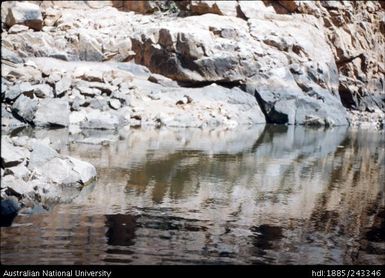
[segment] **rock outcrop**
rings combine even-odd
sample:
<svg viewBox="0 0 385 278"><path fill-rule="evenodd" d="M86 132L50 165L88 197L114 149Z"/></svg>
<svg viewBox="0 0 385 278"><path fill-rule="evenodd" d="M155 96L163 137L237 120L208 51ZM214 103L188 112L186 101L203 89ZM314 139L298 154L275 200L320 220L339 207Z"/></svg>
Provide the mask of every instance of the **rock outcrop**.
<svg viewBox="0 0 385 278"><path fill-rule="evenodd" d="M289 1L261 1L257 2L237 1L194 1L168 2L118 1L64 3L34 1L35 8L40 6L43 28L37 33L14 24L13 29L3 25L4 34L1 47L6 51L2 59L9 64L22 63L21 59L29 57L49 57L70 61L92 61L97 62L112 61L123 62L131 60L148 67L151 72L165 76L185 87L205 86L214 83L229 87L238 87L256 96L268 122L276 123L342 125L356 122L357 115L373 113L380 126L384 117L384 69L382 49L384 45L383 24L384 8L378 3L364 3ZM75 87L61 75L51 77L57 96ZM30 81L38 75L37 69L28 70L28 76L24 76L25 68L11 71L14 78ZM1 10L4 20L15 5L7 3ZM283 90L279 82L287 84L288 90ZM98 101L91 106L105 106ZM120 106L115 100L111 107ZM307 114L306 119L300 114ZM273 92L279 89L279 94Z"/></svg>
<svg viewBox="0 0 385 278"><path fill-rule="evenodd" d="M384 5L379 1L366 2L326 1L230 1L237 4L232 8L231 14L236 12L237 16L246 20L251 23L257 19L258 24L270 18L274 27L283 26L279 24L280 18L285 21L283 30L287 29L299 16L310 24L315 26L317 30L313 30L307 26L306 28L298 28L293 39L297 39L308 31L315 37L322 35L322 46L326 43L330 46L334 62L337 66L337 70L334 74L337 79L335 84L342 103L348 110L350 124L359 125L360 119L364 122L373 122L382 127L385 118L384 114L385 108L384 82L385 68L384 60L385 37L384 20L385 16ZM213 8L222 1L180 1L179 6L184 13L191 15L197 14L197 7L199 7L199 14L224 14ZM272 28L264 29L265 25L257 25L257 30L261 30L271 36ZM265 43L278 45L276 40L266 40ZM316 48L317 54L323 52ZM313 45L320 46L317 42ZM297 47L296 52L301 51Z"/></svg>

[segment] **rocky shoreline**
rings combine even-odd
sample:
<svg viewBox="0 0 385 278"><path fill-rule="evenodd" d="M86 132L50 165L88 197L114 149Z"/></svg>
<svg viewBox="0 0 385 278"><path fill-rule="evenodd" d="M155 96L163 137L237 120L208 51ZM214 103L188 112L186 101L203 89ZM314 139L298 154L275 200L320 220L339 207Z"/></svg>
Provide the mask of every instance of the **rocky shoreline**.
<svg viewBox="0 0 385 278"><path fill-rule="evenodd" d="M28 2L8 2L2 5L2 103L1 192L2 206L11 206L26 213L48 209L51 203L70 201L84 187L97 177L96 168L87 162L59 153L58 143L47 139L38 140L25 136L11 135L18 129L26 127L53 128L68 128L74 142L93 144L108 143L109 138L87 137L88 132L102 130L119 130L130 127L204 128L250 126L266 123L323 126L349 125L362 128L383 129L385 120L384 74L385 18L383 2L353 3L334 1L309 2L305 1L224 1L147 1L33 1Z"/></svg>

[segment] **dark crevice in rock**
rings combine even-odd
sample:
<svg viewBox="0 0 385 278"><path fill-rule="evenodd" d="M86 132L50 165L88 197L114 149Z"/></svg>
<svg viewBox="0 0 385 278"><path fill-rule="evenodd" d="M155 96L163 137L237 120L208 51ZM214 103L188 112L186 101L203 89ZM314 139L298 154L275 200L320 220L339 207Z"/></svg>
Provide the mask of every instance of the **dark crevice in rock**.
<svg viewBox="0 0 385 278"><path fill-rule="evenodd" d="M266 120L267 123L276 124L287 124L288 122L288 116L275 110L274 105L270 103L264 101L260 94L256 90L255 92L255 96L258 103L262 111L265 116Z"/></svg>
<svg viewBox="0 0 385 278"><path fill-rule="evenodd" d="M346 58L342 58L337 61L336 62L338 68L339 68L344 65L353 61L354 59L359 58L364 59L364 55L362 52L361 54L351 57Z"/></svg>
<svg viewBox="0 0 385 278"><path fill-rule="evenodd" d="M240 81L199 81L201 82L195 81L176 81L177 83L180 87L191 88L200 88L208 86L214 84L231 89L235 87L238 87L242 89L242 82Z"/></svg>
<svg viewBox="0 0 385 278"><path fill-rule="evenodd" d="M340 85L339 88L339 93L341 100L342 103L344 107L351 109L356 107L356 104L352 94L346 87Z"/></svg>
<svg viewBox="0 0 385 278"><path fill-rule="evenodd" d="M237 17L241 18L242 19L247 21L248 20L246 16L241 9L239 5L237 5L236 9Z"/></svg>
<svg viewBox="0 0 385 278"><path fill-rule="evenodd" d="M21 122L30 124L33 128L35 126L33 122L32 121L28 121L16 113L17 112L13 109L11 112L13 117Z"/></svg>
<svg viewBox="0 0 385 278"><path fill-rule="evenodd" d="M202 76L203 74L201 70L196 64L193 60L192 60L179 53L176 53L177 62L180 66L181 67L198 73ZM160 74L162 74L161 72Z"/></svg>

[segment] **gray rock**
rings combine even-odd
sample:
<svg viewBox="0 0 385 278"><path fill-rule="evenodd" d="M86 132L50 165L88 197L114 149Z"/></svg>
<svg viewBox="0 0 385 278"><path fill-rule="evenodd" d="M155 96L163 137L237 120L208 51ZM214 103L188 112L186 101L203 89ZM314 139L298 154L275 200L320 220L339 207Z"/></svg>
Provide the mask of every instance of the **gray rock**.
<svg viewBox="0 0 385 278"><path fill-rule="evenodd" d="M90 106L91 108L103 111L107 109L108 108L108 104L106 99L104 97L98 96L99 97L93 98L90 101Z"/></svg>
<svg viewBox="0 0 385 278"><path fill-rule="evenodd" d="M5 47L1 47L1 59L4 60L11 62L15 64L19 64L24 62L24 61L19 55Z"/></svg>
<svg viewBox="0 0 385 278"><path fill-rule="evenodd" d="M132 73L135 77L148 80L147 79L150 77L151 73L150 70L146 67L145 66L133 63L119 63L117 68Z"/></svg>
<svg viewBox="0 0 385 278"><path fill-rule="evenodd" d="M348 125L346 112L340 101L337 97L330 94L328 90L312 85L312 89L305 94L292 80L287 79L283 81L273 77L258 83L248 84L248 92L254 93L265 114L268 123L285 124L314 125L324 125L329 126Z"/></svg>
<svg viewBox="0 0 385 278"><path fill-rule="evenodd" d="M2 135L1 142L1 164L3 168L8 167L16 166L22 162L28 157L29 153L30 152L26 149L21 147L15 147L7 137L3 136Z"/></svg>
<svg viewBox="0 0 385 278"><path fill-rule="evenodd" d="M51 98L54 96L52 87L47 84L38 84L33 86L33 92L37 97L42 98Z"/></svg>
<svg viewBox="0 0 385 278"><path fill-rule="evenodd" d="M8 9L8 13L6 17L6 24L10 27L16 24L22 24L36 30L42 30L43 21L42 14L38 5L30 3L24 2L17 2Z"/></svg>
<svg viewBox="0 0 385 278"><path fill-rule="evenodd" d="M151 83L152 82L162 85L166 87L178 87L178 86L177 82L162 75L158 74L151 74L148 79Z"/></svg>
<svg viewBox="0 0 385 278"><path fill-rule="evenodd" d="M75 111L71 112L70 117L69 115L69 120L71 125L78 125L85 120L86 120L86 115L87 115L85 111L83 110L79 110L81 111Z"/></svg>
<svg viewBox="0 0 385 278"><path fill-rule="evenodd" d="M77 68L74 73L74 77L79 78L83 80L90 81L103 82L103 71L98 69L86 68Z"/></svg>
<svg viewBox="0 0 385 278"><path fill-rule="evenodd" d="M28 122L32 122L34 118L38 105L39 101L35 98L32 99L23 95L20 95L16 100L12 107L12 111L16 113L17 115L23 119Z"/></svg>
<svg viewBox="0 0 385 278"><path fill-rule="evenodd" d="M15 177L19 179L21 179L25 180L29 177L30 173L30 172L27 167L21 164L19 164L19 165L5 169L8 171Z"/></svg>
<svg viewBox="0 0 385 278"><path fill-rule="evenodd" d="M29 161L28 168L32 170L38 167L39 167L50 160L58 156L59 154L53 149L46 144L38 142L36 142L32 144L32 150Z"/></svg>
<svg viewBox="0 0 385 278"><path fill-rule="evenodd" d="M82 108L81 107L87 106L89 105L89 101L83 98L81 98L77 96L72 100L71 109L74 111L78 111Z"/></svg>
<svg viewBox="0 0 385 278"><path fill-rule="evenodd" d="M12 141L15 146L25 147L29 149L29 150L33 150L30 147L30 137L26 136L15 136L17 137L12 137Z"/></svg>
<svg viewBox="0 0 385 278"><path fill-rule="evenodd" d="M96 110L92 110L91 112L87 113L85 121L80 123L80 127L82 128L95 129L116 129L119 125L119 119L117 116L107 112L103 112Z"/></svg>
<svg viewBox="0 0 385 278"><path fill-rule="evenodd" d="M109 102L109 106L113 109L118 110L121 106L121 102L117 99L110 99Z"/></svg>
<svg viewBox="0 0 385 278"><path fill-rule="evenodd" d="M18 84L17 84L9 88L9 90L5 92L5 99L9 101L13 101L14 100L22 94L25 93L33 92L33 88L31 84L28 82L23 82Z"/></svg>
<svg viewBox="0 0 385 278"><path fill-rule="evenodd" d="M77 80L79 81L76 81L75 86L78 88L95 88L108 95L109 95L113 92L118 90L118 88L117 86L113 86L105 83L99 82L90 82L81 80Z"/></svg>
<svg viewBox="0 0 385 278"><path fill-rule="evenodd" d="M72 80L70 77L66 76L65 75L62 79L55 84L55 92L57 97L61 97L64 96L67 91L69 91L71 86Z"/></svg>
<svg viewBox="0 0 385 278"><path fill-rule="evenodd" d="M49 57L62 60L65 61L70 61L71 59L69 54L64 52L56 52L51 54L47 57Z"/></svg>
<svg viewBox="0 0 385 278"><path fill-rule="evenodd" d="M69 161L72 163L73 167L72 169L79 174L81 183L85 184L87 183L96 177L96 171L95 167L91 164L87 162L76 159L72 157L69 157Z"/></svg>
<svg viewBox="0 0 385 278"><path fill-rule="evenodd" d="M100 44L93 38L92 38L88 35L86 31L81 31L79 34L79 56L80 60L85 61L95 61L99 62L103 61L104 57L103 53L102 53Z"/></svg>
<svg viewBox="0 0 385 278"><path fill-rule="evenodd" d="M45 177L51 182L63 185L76 185L80 179L80 175L72 169L72 165L69 161L62 159L58 157L55 157L37 168L40 174L44 174Z"/></svg>
<svg viewBox="0 0 385 278"><path fill-rule="evenodd" d="M128 105L130 104L130 100L132 96L131 95L129 92L123 92L119 90L118 91L114 91L111 95L112 100L113 99L117 99L122 103Z"/></svg>
<svg viewBox="0 0 385 278"><path fill-rule="evenodd" d="M68 126L69 122L69 116L70 110L69 105L67 100L63 99L42 99L39 104L38 108L35 114L34 124L37 126L47 127L48 126L60 126L64 127Z"/></svg>
<svg viewBox="0 0 385 278"><path fill-rule="evenodd" d="M84 95L85 96L93 97L97 95L100 95L101 93L101 91L99 89L82 86L77 87L78 91L79 89L80 94Z"/></svg>
<svg viewBox="0 0 385 278"><path fill-rule="evenodd" d="M55 9L51 8L46 8L44 12L44 26L48 26L50 27L55 25L56 21L60 18L61 14L60 10Z"/></svg>

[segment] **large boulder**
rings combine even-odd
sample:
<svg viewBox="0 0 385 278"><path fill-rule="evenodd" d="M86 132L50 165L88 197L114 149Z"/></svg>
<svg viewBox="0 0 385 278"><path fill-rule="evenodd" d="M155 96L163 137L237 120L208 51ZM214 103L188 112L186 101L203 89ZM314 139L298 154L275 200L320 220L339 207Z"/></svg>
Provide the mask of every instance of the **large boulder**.
<svg viewBox="0 0 385 278"><path fill-rule="evenodd" d="M20 95L14 103L12 107L12 111L15 113L25 121L30 123L33 121L38 105L38 101L36 98L32 98L24 96L25 95Z"/></svg>
<svg viewBox="0 0 385 278"><path fill-rule="evenodd" d="M115 115L108 112L102 112L98 110L90 110L86 115L86 117L84 121L80 123L80 127L82 128L91 129L115 129L119 126L120 122L118 117Z"/></svg>
<svg viewBox="0 0 385 278"><path fill-rule="evenodd" d="M321 126L322 125L329 126L348 125L346 112L338 97L331 94L327 90L313 84L309 91L305 94L297 85L293 78L289 76L285 78L273 76L269 78L270 79L251 82L247 84L248 92L254 93L262 109L266 116L267 122L271 123L286 124L295 124Z"/></svg>
<svg viewBox="0 0 385 278"><path fill-rule="evenodd" d="M33 29L37 30L41 30L43 25L43 19L42 14L38 5L26 2L16 2L8 9L8 13L6 17L6 23L9 28L16 24L20 24L25 25Z"/></svg>
<svg viewBox="0 0 385 278"><path fill-rule="evenodd" d="M35 114L35 117L33 121L36 126L48 127L49 126L64 127L68 126L69 122L69 116L70 110L68 102L66 99L58 99L44 99L40 100L39 105Z"/></svg>
<svg viewBox="0 0 385 278"><path fill-rule="evenodd" d="M25 93L29 93L33 91L33 89L32 85L28 82L23 82L14 85L7 90L5 92L5 100L8 101L13 101L17 99L21 94Z"/></svg>

